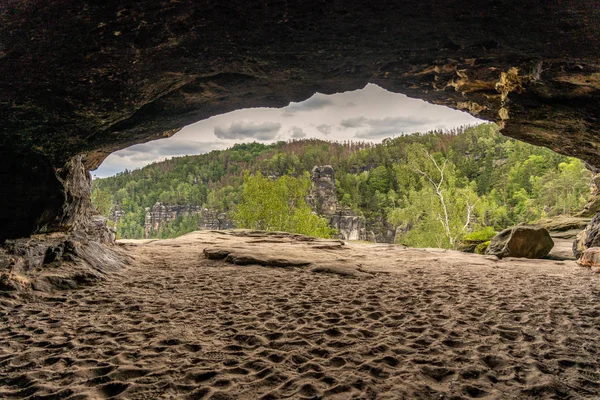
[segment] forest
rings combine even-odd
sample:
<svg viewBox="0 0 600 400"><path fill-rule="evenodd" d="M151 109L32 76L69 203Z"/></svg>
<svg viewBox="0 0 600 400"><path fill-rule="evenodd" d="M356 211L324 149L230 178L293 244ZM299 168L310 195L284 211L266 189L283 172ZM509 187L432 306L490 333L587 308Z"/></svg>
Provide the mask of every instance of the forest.
<svg viewBox="0 0 600 400"><path fill-rule="evenodd" d="M464 237L487 237L504 228L523 222L535 222L541 218L559 215L571 215L584 205L588 196L591 174L580 160L560 155L548 149L535 146L502 136L495 124L483 124L446 131L433 131L389 138L378 144L366 142L330 142L314 139L295 140L267 145L258 143L238 144L229 149L195 156L179 157L149 165L141 169L123 172L112 177L94 180L92 198L97 210L110 219L116 205L125 213L116 227L118 238L144 238L144 209L157 203L196 205L230 214L241 227L255 225L239 216L258 214L247 209L251 184L264 186L252 189L272 197L287 191L276 191L274 182L283 179L294 188L296 198L307 195L311 185L306 174L316 165L332 165L335 171L338 198L343 205L366 218L368 225L386 224L397 228L396 242L417 247L455 248ZM159 233L159 237L174 237L196 229L194 217L174 220ZM332 234L317 217L314 221L315 231L304 223L303 233L325 236ZM304 219L311 219L303 207Z"/></svg>

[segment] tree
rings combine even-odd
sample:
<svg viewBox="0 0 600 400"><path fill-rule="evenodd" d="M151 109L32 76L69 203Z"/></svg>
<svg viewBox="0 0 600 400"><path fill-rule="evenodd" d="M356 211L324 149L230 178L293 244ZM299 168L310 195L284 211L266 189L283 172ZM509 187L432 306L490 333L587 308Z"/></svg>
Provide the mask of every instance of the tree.
<svg viewBox="0 0 600 400"><path fill-rule="evenodd" d="M251 176L246 170L240 203L234 213L233 217L237 227L270 231L283 231L321 237L330 237L333 231L328 225L327 220L316 215L306 203L305 198L308 194L311 184L308 171L298 178L286 175L278 179L271 179L264 176L259 172Z"/></svg>
<svg viewBox="0 0 600 400"><path fill-rule="evenodd" d="M533 177L532 182L536 199L536 205L540 208L547 209L550 215L570 215L584 205L589 192L591 173L585 166L581 160L573 158L565 162L561 162L556 169L549 170L542 177Z"/></svg>
<svg viewBox="0 0 600 400"><path fill-rule="evenodd" d="M460 187L455 175L455 167L451 162L440 154L435 156L428 152L426 148L419 144L413 144L407 151L408 158L405 168L415 172L421 177L421 188L410 190L403 208L393 210L389 215L388 221L397 226L407 223L413 227L403 239L412 245L454 248L458 240L468 233L477 220L476 213L479 200L473 185L466 184ZM428 233L429 237L425 236L424 232Z"/></svg>
<svg viewBox="0 0 600 400"><path fill-rule="evenodd" d="M109 192L100 188L95 188L92 192L91 200L97 212L105 217L109 217L111 211L113 206L113 199Z"/></svg>

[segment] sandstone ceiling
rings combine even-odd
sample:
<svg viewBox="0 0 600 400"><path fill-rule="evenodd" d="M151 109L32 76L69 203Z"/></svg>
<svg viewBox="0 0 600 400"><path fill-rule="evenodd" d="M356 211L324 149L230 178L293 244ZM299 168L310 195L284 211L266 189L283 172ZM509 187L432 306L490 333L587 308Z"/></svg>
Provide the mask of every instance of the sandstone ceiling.
<svg viewBox="0 0 600 400"><path fill-rule="evenodd" d="M70 0L5 0L0 5L0 175L3 184L0 205L0 239L28 234L33 231L73 225L73 213L84 203L70 182L77 167L67 161L83 153L86 168L96 167L108 153L132 144L171 135L184 126L210 116L246 107L283 107L291 101L303 101L317 91L327 93L358 89L370 81L392 91L462 110L504 126L503 134L580 158L599 168L600 135L600 7L597 1L476 0L264 0L196 1L188 0L119 2L111 0L96 3Z"/></svg>

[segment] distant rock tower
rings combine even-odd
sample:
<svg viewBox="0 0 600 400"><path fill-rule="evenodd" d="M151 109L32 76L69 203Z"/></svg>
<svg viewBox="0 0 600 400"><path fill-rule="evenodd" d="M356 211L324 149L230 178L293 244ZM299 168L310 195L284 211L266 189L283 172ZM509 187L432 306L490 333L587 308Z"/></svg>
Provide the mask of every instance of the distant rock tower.
<svg viewBox="0 0 600 400"><path fill-rule="evenodd" d="M338 230L340 238L346 240L367 240L364 217L358 216L350 209L341 205L338 201L333 167L329 165L323 166L314 166L311 172L311 179L313 183L313 189L307 200L316 213L328 219L331 226Z"/></svg>

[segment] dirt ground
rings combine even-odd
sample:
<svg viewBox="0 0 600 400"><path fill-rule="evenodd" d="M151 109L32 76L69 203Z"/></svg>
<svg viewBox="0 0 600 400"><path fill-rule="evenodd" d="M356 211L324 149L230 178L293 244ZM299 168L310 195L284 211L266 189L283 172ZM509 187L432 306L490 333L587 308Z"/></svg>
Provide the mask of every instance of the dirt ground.
<svg viewBox="0 0 600 400"><path fill-rule="evenodd" d="M165 398L214 399L491 399L600 398L600 276L569 261L498 259L436 249L406 249L398 246L312 241L301 237L247 233L195 232L174 240L129 242L121 244L134 261L127 269L97 285L78 290L41 294L28 301L0 300L0 399L161 399Z"/></svg>

